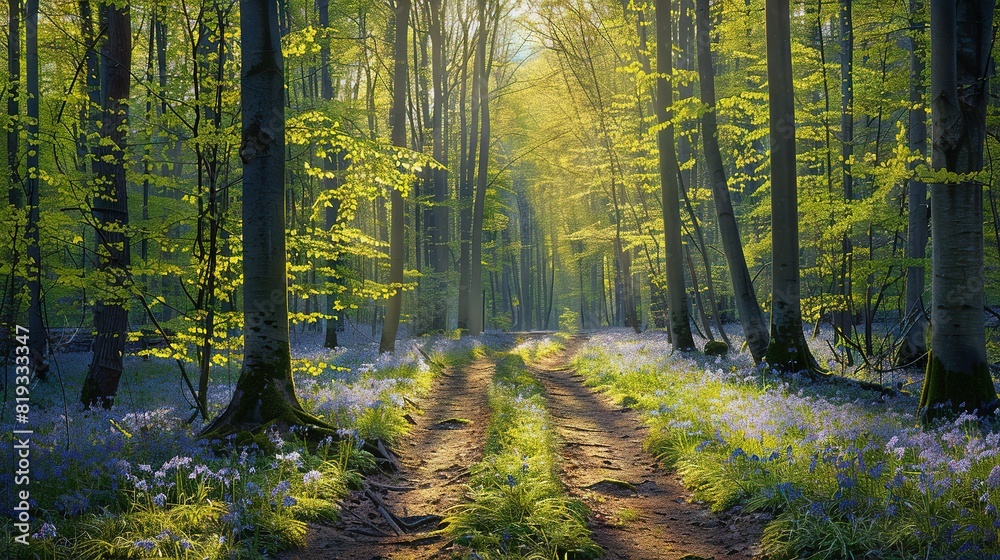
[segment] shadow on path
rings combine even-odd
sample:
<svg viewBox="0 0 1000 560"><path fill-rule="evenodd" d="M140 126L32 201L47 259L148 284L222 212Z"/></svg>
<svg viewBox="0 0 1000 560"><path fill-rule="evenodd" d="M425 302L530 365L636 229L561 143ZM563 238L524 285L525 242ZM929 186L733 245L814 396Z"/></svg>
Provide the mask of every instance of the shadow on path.
<svg viewBox="0 0 1000 560"><path fill-rule="evenodd" d="M450 558L449 542L433 533L438 523L434 518L399 535L388 523L379 508L380 502L396 519L417 521L423 516L444 516L446 510L463 500L468 466L480 461L489 412L486 397L486 389L493 372L493 363L483 356L463 368L448 368L435 383L430 393L419 402L425 412L414 417L415 426L398 450L400 469L391 475L379 474L365 477L365 490L352 492L343 502L341 520L334 526L309 524L305 548L284 553L279 557L285 560L368 560L384 559L405 560Z"/></svg>
<svg viewBox="0 0 1000 560"><path fill-rule="evenodd" d="M589 522L594 541L606 551L606 558L638 560L698 558L731 559L750 559L757 555L762 529L761 518L738 518L730 514L717 515L702 506L688 502L690 495L674 473L665 470L641 446L648 430L637 413L614 405L607 397L583 385L583 379L568 364L585 337L577 336L568 341L564 350L530 366L545 388L548 410L560 439L561 477L570 495L584 501L591 511Z"/></svg>

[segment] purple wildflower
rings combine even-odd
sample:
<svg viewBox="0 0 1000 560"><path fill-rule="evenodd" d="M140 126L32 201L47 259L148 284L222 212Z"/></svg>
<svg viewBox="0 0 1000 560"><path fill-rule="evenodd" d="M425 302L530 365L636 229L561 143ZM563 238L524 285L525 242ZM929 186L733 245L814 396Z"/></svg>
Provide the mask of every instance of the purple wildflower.
<svg viewBox="0 0 1000 560"><path fill-rule="evenodd" d="M32 538L40 540L49 540L57 536L56 527L46 521L40 528L37 532L32 535Z"/></svg>

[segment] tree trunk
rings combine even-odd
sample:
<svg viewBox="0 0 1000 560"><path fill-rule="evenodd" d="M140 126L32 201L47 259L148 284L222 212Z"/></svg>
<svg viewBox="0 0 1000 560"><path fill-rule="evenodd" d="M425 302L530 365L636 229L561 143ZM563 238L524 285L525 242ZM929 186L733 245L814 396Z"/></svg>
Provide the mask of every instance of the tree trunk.
<svg viewBox="0 0 1000 560"><path fill-rule="evenodd" d="M397 333L401 314L404 255L404 233L405 223L403 194L399 189L393 188L390 194L391 229L390 244L390 262L389 281L395 291L387 303L379 349L380 353L394 352ZM397 0L395 10L394 66L393 81L393 108L391 137L393 145L400 148L406 148L407 85L408 77L407 41L408 24L411 4L410 0Z"/></svg>
<svg viewBox="0 0 1000 560"><path fill-rule="evenodd" d="M81 393L81 403L87 407L96 406L111 407L120 381L128 324L127 310L130 256L129 245L125 232L128 222L127 190L124 161L125 132L130 84L131 56L131 27L128 9L109 4L105 6L106 36L102 48L102 117L101 136L104 141L94 149L94 172L99 191L93 199L92 212L96 225L96 250L99 260L99 269L105 277L106 287L94 307L94 326L93 357Z"/></svg>
<svg viewBox="0 0 1000 560"><path fill-rule="evenodd" d="M24 192L19 171L19 109L20 61L20 0L8 0L8 74L9 84L7 94L7 112L10 123L6 136L8 152L7 156L9 184L8 199L10 204L17 208L23 207Z"/></svg>
<svg viewBox="0 0 1000 560"><path fill-rule="evenodd" d="M435 278L434 284L435 288L433 316L431 324L431 329L442 331L447 330L448 302L447 276L451 268L451 259L448 245L450 214L448 204L448 179L446 143L444 120L446 108L446 62L444 54L443 23L445 18L441 6L442 0L430 0L430 14L429 31L431 43L432 63L432 79L434 91L432 125L433 158L444 167L433 170L433 201L434 227L431 232L432 255Z"/></svg>
<svg viewBox="0 0 1000 560"><path fill-rule="evenodd" d="M26 67L27 119L26 123L27 141L27 174L25 184L28 202L26 227L25 231L28 266L27 286L29 295L28 310L29 348L34 374L39 379L45 381L47 377L48 366L45 360L46 336L42 315L41 288L41 255L39 241L39 102L40 93L39 88L38 34L37 29L39 4L38 0L28 0L26 4Z"/></svg>
<svg viewBox="0 0 1000 560"><path fill-rule="evenodd" d="M201 340L198 348L200 367L198 392L199 410L205 415L214 343L218 301L217 293L220 246L220 233L223 229L223 215L221 211L219 181L219 144L214 139L198 143L196 150L198 162L199 207L206 210L199 213L196 243L200 274L196 309L203 314ZM198 68L197 81L198 103L201 116L196 121L196 136L213 138L222 126L222 95L224 86L225 50L225 13L214 3L203 12L199 22L199 36L194 50ZM214 29L205 19L211 16L215 18ZM201 131L203 126L208 128L208 135ZM210 62L214 54L215 69Z"/></svg>
<svg viewBox="0 0 1000 560"><path fill-rule="evenodd" d="M19 170L20 162L20 144L19 140L20 114L19 94L20 76L20 25L21 21L20 0L8 0L8 40L7 44L9 85L6 93L7 101L8 128L6 132L8 176L8 204L19 211L24 207L24 188ZM19 296L22 285L17 273L20 259L20 245L15 241L11 243L10 262L10 272L3 296L2 309L3 326L10 334L15 332L17 323ZM13 337L9 337L0 344L4 357L11 354Z"/></svg>
<svg viewBox="0 0 1000 560"><path fill-rule="evenodd" d="M908 182L908 216L906 258L911 264L906 269L906 293L904 321L908 329L898 352L896 363L901 366L925 366L927 350L926 339L927 322L924 310L925 270L923 263L926 257L926 247L928 239L928 220L927 185L916 176L916 167L927 158L927 136L925 102L924 97L926 89L922 76L925 68L925 45L918 44L919 29L925 21L923 15L924 5L922 0L910 0L910 6L912 34L910 40L909 98L910 102L908 134L909 150L921 158L910 163L910 171L913 175Z"/></svg>
<svg viewBox="0 0 1000 560"><path fill-rule="evenodd" d="M486 60L486 47L490 40L489 27L486 21L485 0L478 0L479 24L480 30L476 56L478 68L476 75L479 84L478 88L479 98L471 101L480 105L481 120L480 143L475 197L474 201L471 240L468 328L470 334L477 335L484 331L482 283L482 242L486 192L488 180L488 167L490 132L489 95L489 84Z"/></svg>
<svg viewBox="0 0 1000 560"><path fill-rule="evenodd" d="M671 48L671 25L670 0L655 0L655 15L657 34L657 85L656 104L657 122L664 126L658 131L659 167L664 224L667 280L671 341L675 349L689 350L694 348L685 289L679 201L678 170L674 145L673 128L669 121L668 112L672 104L672 84L666 77L672 75Z"/></svg>
<svg viewBox="0 0 1000 560"><path fill-rule="evenodd" d="M772 284L771 334L764 360L772 367L786 372L813 371L820 369L807 345L802 328L800 301L798 218L795 147L795 127L789 8L789 0L766 0L765 9L771 146Z"/></svg>
<svg viewBox="0 0 1000 560"><path fill-rule="evenodd" d="M841 151L843 196L848 202L854 199L852 169L854 126L853 103L854 99L853 82L853 24L851 0L840 0L840 45L841 83ZM835 338L843 337L850 338L853 330L853 319L851 311L852 285L851 277L853 254L852 231L848 228L842 241L842 259L838 290L843 306L835 315L838 332ZM853 361L851 350L848 346L846 350L849 362Z"/></svg>
<svg viewBox="0 0 1000 560"><path fill-rule="evenodd" d="M466 49L467 42L463 42L462 71L460 99L460 141L462 153L459 183L460 232L458 329L468 329L469 310L471 297L469 292L471 269L470 265L471 237L473 205L473 185L474 167L477 142L479 99L479 82L476 76L478 65L474 63L470 105L472 115L470 127L466 128L466 98L468 66Z"/></svg>
<svg viewBox="0 0 1000 560"><path fill-rule="evenodd" d="M243 164L243 190L244 354L242 371L232 398L226 409L201 433L204 438L215 438L244 430L253 430L272 422L285 426L316 422L303 411L296 397L292 378L289 339L285 239L285 136L283 63L279 38L276 0L243 0L241 4L242 70L241 93L243 138L239 153Z"/></svg>
<svg viewBox="0 0 1000 560"><path fill-rule="evenodd" d="M554 291L555 275L558 259L557 227L553 227L551 234L551 251L550 276L548 284L548 297L544 323L546 330L550 329L552 310L554 298Z"/></svg>
<svg viewBox="0 0 1000 560"><path fill-rule="evenodd" d="M333 349L339 345L338 333L343 331L343 313L347 310L338 308L337 301L343 291L343 285L337 270L339 263L340 248L333 248L337 256L327 259L326 266L331 272L326 281L333 287L333 292L327 295L327 313L332 317L326 321L325 330L324 347ZM320 98L328 103L334 99L332 80L330 72L330 49L328 41L322 41L320 51ZM325 172L337 174L332 177L323 177L323 189L329 192L339 188L341 179L339 174L343 167L343 154L337 153L324 157L322 164ZM337 225L340 201L335 197L325 211L325 227L328 232ZM319 24L321 28L329 30L329 0L316 0Z"/></svg>
<svg viewBox="0 0 1000 560"><path fill-rule="evenodd" d="M711 184L725 256L727 260L732 286L741 323L748 346L755 362L760 363L766 353L769 337L763 314L760 308L746 261L732 203L718 140L714 75L712 60L709 0L697 0L698 64L702 103L708 107L702 116L702 136L707 170Z"/></svg>
<svg viewBox="0 0 1000 560"><path fill-rule="evenodd" d="M530 250L533 240L531 235L532 231L532 214L526 192L523 192L524 186L522 185L521 192L517 192L517 201L519 212L520 238L520 292L519 296L520 308L520 330L531 331L534 327L532 320L533 298L531 276L531 254Z"/></svg>
<svg viewBox="0 0 1000 560"><path fill-rule="evenodd" d="M984 271L982 207L982 183L967 176L953 176L951 182L931 184L932 294L932 329L931 352L919 407L920 416L923 422L961 411L992 415L997 405L997 398L987 360L983 312L984 300ZM943 0L932 2L930 24L931 49L932 135L933 140L932 169L953 174L969 174L982 170L988 89L984 76L989 76L994 4L993 0Z"/></svg>

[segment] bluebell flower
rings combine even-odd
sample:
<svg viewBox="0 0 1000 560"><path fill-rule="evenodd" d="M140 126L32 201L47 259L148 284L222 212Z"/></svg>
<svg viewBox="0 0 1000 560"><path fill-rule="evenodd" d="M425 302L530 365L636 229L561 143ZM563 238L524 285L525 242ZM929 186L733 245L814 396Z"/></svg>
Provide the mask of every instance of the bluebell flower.
<svg viewBox="0 0 1000 560"><path fill-rule="evenodd" d="M507 481L508 485L512 488L516 485L516 481L513 476L508 474L507 477Z"/></svg>
<svg viewBox="0 0 1000 560"><path fill-rule="evenodd" d="M176 540L172 533L169 529L165 529L155 538L158 540L168 540L166 539Z"/></svg>
<svg viewBox="0 0 1000 560"><path fill-rule="evenodd" d="M986 480L987 486L992 489L1000 488L1000 465L997 465L992 468Z"/></svg>
<svg viewBox="0 0 1000 560"><path fill-rule="evenodd" d="M281 481L272 489L271 494L272 497L276 497L289 491L292 485L287 481Z"/></svg>
<svg viewBox="0 0 1000 560"><path fill-rule="evenodd" d="M877 480L880 478L885 468L885 464L881 462L877 462L869 471L868 475Z"/></svg>
<svg viewBox="0 0 1000 560"><path fill-rule="evenodd" d="M164 507L166 504L166 496L162 493L158 493L153 499L154 504L159 507Z"/></svg>
<svg viewBox="0 0 1000 560"><path fill-rule="evenodd" d="M289 507L293 506L297 504L297 499L290 495L285 495L282 504L285 507Z"/></svg>
<svg viewBox="0 0 1000 560"><path fill-rule="evenodd" d="M32 538L40 540L49 540L56 537L57 535L56 527L48 522L44 522L37 532L32 535Z"/></svg>
<svg viewBox="0 0 1000 560"><path fill-rule="evenodd" d="M134 547L148 552L154 549L156 545L153 541L146 539L134 541L133 546Z"/></svg>
<svg viewBox="0 0 1000 560"><path fill-rule="evenodd" d="M317 470L311 470L303 475L303 483L308 485L314 483L318 481L322 478L322 473Z"/></svg>
<svg viewBox="0 0 1000 560"><path fill-rule="evenodd" d="M245 485L245 490L248 495L253 496L261 496L263 493L260 487L252 481L247 481Z"/></svg>

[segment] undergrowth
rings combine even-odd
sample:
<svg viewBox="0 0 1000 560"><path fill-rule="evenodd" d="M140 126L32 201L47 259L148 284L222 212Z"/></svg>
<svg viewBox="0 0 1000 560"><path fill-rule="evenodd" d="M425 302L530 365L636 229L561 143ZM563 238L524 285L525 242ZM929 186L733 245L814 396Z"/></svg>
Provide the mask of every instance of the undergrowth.
<svg viewBox="0 0 1000 560"><path fill-rule="evenodd" d="M528 338L522 341L509 351L510 353L521 357L525 363L532 364L563 350L567 335L562 332L539 338Z"/></svg>
<svg viewBox="0 0 1000 560"><path fill-rule="evenodd" d="M904 396L886 400L874 392L819 383L747 366L745 362L715 360L672 353L664 336L621 334L595 335L575 357L575 364L590 385L607 392L614 398L646 412L651 429L646 445L666 466L675 468L696 499L708 503L716 511L739 505L746 511L766 511L774 515L763 534L762 551L769 558L963 559L996 558L1000 553L997 530L1000 526L1000 433L996 424L983 425L968 416L924 430L915 424L916 399Z"/></svg>
<svg viewBox="0 0 1000 560"><path fill-rule="evenodd" d="M480 343L443 338L424 342L422 349L358 360L336 354L330 362L341 364L296 374L297 391L304 407L339 427L340 439L328 438L316 446L302 432L280 433L272 429L257 443L246 446L197 440L198 426L184 423L181 402L163 402L170 376L177 375L160 361L128 363L141 371L131 390L138 402L130 405L124 398L112 411L65 411L54 404L53 386L39 386L33 415L31 500L32 528L26 545L13 541L17 533L10 517L0 519L0 535L8 558L108 559L127 558L255 559L303 545L307 521L335 522L339 514L338 503L349 487L359 485L362 473L375 467L374 457L360 449L364 441L379 439L390 445L405 435L410 425L403 416L413 410L412 399L426 392L440 368L468 363ZM11 473L0 474L4 496L13 488ZM7 445L11 431L6 424L2 433Z"/></svg>
<svg viewBox="0 0 1000 560"><path fill-rule="evenodd" d="M488 390L488 400L491 411L483 459L471 469L468 502L454 508L447 519L447 531L458 543L472 550L472 557L482 559L539 559L592 558L600 555L601 549L591 541L585 521L587 510L582 503L566 496L558 479L554 436L544 405L541 386L526 367L522 355L507 353L498 357L493 378Z"/></svg>

